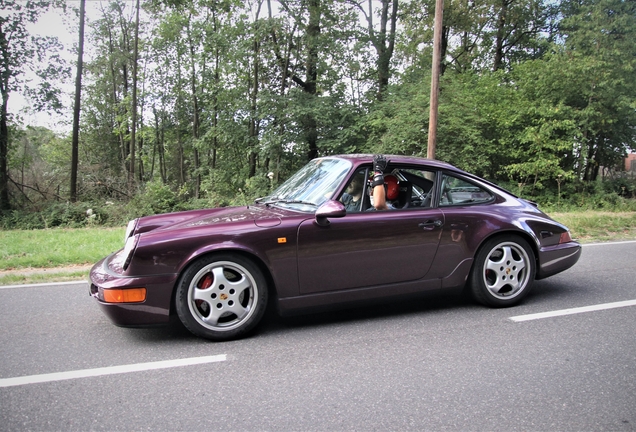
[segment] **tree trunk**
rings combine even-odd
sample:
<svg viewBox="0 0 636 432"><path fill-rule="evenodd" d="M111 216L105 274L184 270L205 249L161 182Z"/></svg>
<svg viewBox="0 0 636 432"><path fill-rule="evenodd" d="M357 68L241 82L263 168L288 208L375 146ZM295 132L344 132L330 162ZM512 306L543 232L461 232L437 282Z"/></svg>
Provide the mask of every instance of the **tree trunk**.
<svg viewBox="0 0 636 432"><path fill-rule="evenodd" d="M317 87L318 46L319 45L321 12L320 7L320 0L309 0L309 20L306 33L308 50L307 55L306 68L307 74L305 82L304 90L312 100L316 97ZM304 124L306 140L308 144L308 161L318 156L318 149L317 142L318 136L316 119L312 112L304 116Z"/></svg>
<svg viewBox="0 0 636 432"><path fill-rule="evenodd" d="M155 160L159 143L160 136L159 131L159 126L158 115L155 107L153 105L153 112L155 131L155 137L152 155L150 171L149 177L152 178L154 174Z"/></svg>
<svg viewBox="0 0 636 432"><path fill-rule="evenodd" d="M81 98L81 90L83 63L84 35L85 9L85 0L80 0L79 33L78 54L75 90L75 95L73 117L72 146L71 168L70 201L77 202L77 185L78 163L79 133L80 108Z"/></svg>
<svg viewBox="0 0 636 432"><path fill-rule="evenodd" d="M10 56L8 42L3 27L0 25L0 47L2 54L3 72L0 76L0 89L2 96L2 104L0 108L0 211L11 209L9 198L8 187L9 180L8 171L8 144L9 140L8 127L8 110L7 112L9 93L9 83L10 71L5 69L4 65L9 65Z"/></svg>
<svg viewBox="0 0 636 432"><path fill-rule="evenodd" d="M129 191L131 195L134 189L135 180L135 156L136 138L137 116L137 81L138 59L139 19L140 0L136 0L136 11L135 30L132 65L132 95L131 118L130 151Z"/></svg>
<svg viewBox="0 0 636 432"><path fill-rule="evenodd" d="M193 147L194 157L194 176L195 180L194 191L194 196L197 200L200 194L201 176L199 171L200 165L200 161L198 148L197 148L199 136L199 106L197 94L196 69L195 62L195 51L190 28L190 23L189 21L187 30L188 34L188 41L190 53L190 85L191 89L193 114L192 121L192 129L194 145Z"/></svg>
<svg viewBox="0 0 636 432"><path fill-rule="evenodd" d="M8 99L8 92L4 91L5 87L5 81L3 77L2 105L0 109L0 211L11 209L10 204L8 190L8 166L7 162L8 158L8 132L7 119L8 115L7 111Z"/></svg>
<svg viewBox="0 0 636 432"><path fill-rule="evenodd" d="M219 91L215 90L213 98L213 126L214 132L212 142L211 169L216 169L217 152L218 144L218 123L219 111L218 92ZM219 64L219 50L217 46L215 49L215 71L214 75L215 81L215 85L218 86L220 81Z"/></svg>
<svg viewBox="0 0 636 432"><path fill-rule="evenodd" d="M120 109L118 100L119 100L117 92L116 78L115 67L113 59L114 50L113 46L113 42L112 33L110 27L108 29L109 41L108 39L109 57L109 65L112 83L112 89L113 101L114 105L119 112L119 108ZM125 168L125 162L127 155L125 146L124 139L118 124L117 126L117 134L119 142L120 148L120 155L122 163ZM101 13L104 13L103 9Z"/></svg>
<svg viewBox="0 0 636 432"><path fill-rule="evenodd" d="M164 146L165 140L165 114L162 108L161 126L158 143L159 159L159 165L160 173L162 180L162 182L164 185L167 181L167 170L165 162Z"/></svg>
<svg viewBox="0 0 636 432"><path fill-rule="evenodd" d="M215 43L214 54L214 81L212 125L214 132L212 140L212 144L210 166L212 170L216 169L218 141L218 125L219 111L218 90L220 83L220 54L219 45ZM213 24L215 35L218 31L216 14L214 9L213 11Z"/></svg>
<svg viewBox="0 0 636 432"><path fill-rule="evenodd" d="M390 62L393 55L395 43L396 29L398 6L398 0L382 0L382 9L380 27L380 33L374 42L378 56L378 86L377 99L381 101L388 85L390 76ZM369 1L370 17L372 12L371 7L371 0ZM389 17L389 6L391 6L391 13ZM390 24L390 29L386 29Z"/></svg>
<svg viewBox="0 0 636 432"><path fill-rule="evenodd" d="M134 172L134 165L131 166L129 156L131 155L132 147L132 141L130 135L130 125L128 119L128 113L129 107L122 103L120 114L123 122L125 122L125 133L120 133L120 139L123 146L124 160L123 162L128 173ZM126 53L130 53L130 39L123 15L123 11L121 7L117 7L117 11L119 15L119 23L121 31L121 45L117 49ZM129 89L128 74L128 64L125 59L121 65L123 92L121 100L126 101ZM116 78L113 74L114 86L116 86ZM121 131L122 125L118 125L118 126ZM127 142L125 141L125 137L129 138ZM111 56L115 53L111 52Z"/></svg>
<svg viewBox="0 0 636 432"><path fill-rule="evenodd" d="M446 57L448 47L449 39L450 27L442 25L441 45L440 52L440 76L444 75L447 65L447 64L444 60Z"/></svg>
<svg viewBox="0 0 636 432"><path fill-rule="evenodd" d="M249 139L249 146L248 163L249 168L248 177L251 178L256 174L257 156L258 134L257 101L259 86L259 58L260 42L257 35L257 30L258 22L263 1L259 1L258 8L256 12L254 33L252 45L253 51L253 74L250 81L250 92L249 90L250 102Z"/></svg>
<svg viewBox="0 0 636 432"><path fill-rule="evenodd" d="M497 71L501 68L503 61L503 47L505 35L505 27L507 20L507 13L509 4L513 1L510 0L502 0L500 12L497 25L497 29L495 45L495 49L493 67L493 71Z"/></svg>
<svg viewBox="0 0 636 432"><path fill-rule="evenodd" d="M8 145L9 141L8 126L8 111L7 111L9 95L9 80L11 73L9 68L10 60L9 42L6 36L4 27L0 24L0 51L2 56L0 60L2 64L2 72L0 75L0 90L2 98L2 104L0 108L0 212L11 209L9 198L8 187L9 180L8 171Z"/></svg>
<svg viewBox="0 0 636 432"><path fill-rule="evenodd" d="M256 173L257 154L256 150L258 142L258 129L257 106L257 99L259 87L259 61L258 57L259 51L259 42L255 39L253 43L253 63L254 61L253 69L252 86L250 97L250 114L249 137L249 170L248 177L252 178Z"/></svg>

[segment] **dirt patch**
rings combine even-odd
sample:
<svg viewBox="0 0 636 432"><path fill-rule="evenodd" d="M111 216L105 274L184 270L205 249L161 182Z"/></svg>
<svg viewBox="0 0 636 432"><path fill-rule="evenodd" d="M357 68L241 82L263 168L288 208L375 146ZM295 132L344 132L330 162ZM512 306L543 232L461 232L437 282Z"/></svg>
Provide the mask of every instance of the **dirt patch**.
<svg viewBox="0 0 636 432"><path fill-rule="evenodd" d="M51 274L70 273L79 272L83 271L88 272L92 266L91 264L87 264L83 265L73 265L56 267L46 268L24 268L14 269L0 270L0 276L21 275Z"/></svg>

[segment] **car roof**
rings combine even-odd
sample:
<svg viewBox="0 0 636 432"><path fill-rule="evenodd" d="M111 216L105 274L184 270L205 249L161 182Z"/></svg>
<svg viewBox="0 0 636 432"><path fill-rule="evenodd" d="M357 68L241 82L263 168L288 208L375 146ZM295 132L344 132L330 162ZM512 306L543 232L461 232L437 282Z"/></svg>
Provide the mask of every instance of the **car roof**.
<svg viewBox="0 0 636 432"><path fill-rule="evenodd" d="M461 174L474 180L484 183L493 188L510 195L518 199L518 196L504 188L490 181L456 167L448 163L437 160L414 156L394 155L384 155L387 160L391 163L398 164L411 164L424 165L436 169L442 169ZM338 155L334 155L321 157L320 159L333 158L337 158L352 161L354 168L364 164L369 164L373 162L375 154L342 154Z"/></svg>
<svg viewBox="0 0 636 432"><path fill-rule="evenodd" d="M414 156L392 155L384 155L387 160L391 163L400 164L423 164L433 168L446 169L458 172L465 173L464 171L448 163L437 160ZM348 160L357 165L373 162L374 154L342 154L338 155L326 156L323 158L339 158Z"/></svg>

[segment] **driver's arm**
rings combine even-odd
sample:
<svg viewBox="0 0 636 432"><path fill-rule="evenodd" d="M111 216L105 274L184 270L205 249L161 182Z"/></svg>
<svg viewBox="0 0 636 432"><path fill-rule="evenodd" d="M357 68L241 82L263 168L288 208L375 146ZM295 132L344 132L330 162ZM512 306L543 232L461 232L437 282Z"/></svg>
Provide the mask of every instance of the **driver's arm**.
<svg viewBox="0 0 636 432"><path fill-rule="evenodd" d="M386 190L384 184L384 177L383 173L387 166L388 162L383 155L375 155L374 160L374 179L372 184L373 190L373 205L376 210L387 210L388 208L386 201Z"/></svg>

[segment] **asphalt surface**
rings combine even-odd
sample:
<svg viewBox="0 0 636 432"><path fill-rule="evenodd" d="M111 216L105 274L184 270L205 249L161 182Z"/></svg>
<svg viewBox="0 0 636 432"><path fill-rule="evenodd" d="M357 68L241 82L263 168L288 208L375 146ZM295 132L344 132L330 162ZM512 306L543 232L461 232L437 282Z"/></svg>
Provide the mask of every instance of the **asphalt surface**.
<svg viewBox="0 0 636 432"><path fill-rule="evenodd" d="M520 306L508 309L487 309L457 296L384 304L375 307L284 319L269 315L252 338L215 344L191 336L179 323L156 329L126 329L113 326L89 297L86 283L0 289L0 430L370 430L571 431L636 431L636 305L521 322L512 322L511 317L636 299L636 242L584 246L582 258L574 268L536 284L531 294ZM219 361L149 370L146 364L168 360L199 359L209 356ZM106 375L103 368L131 365L141 370ZM45 381L28 384L25 376Z"/></svg>

